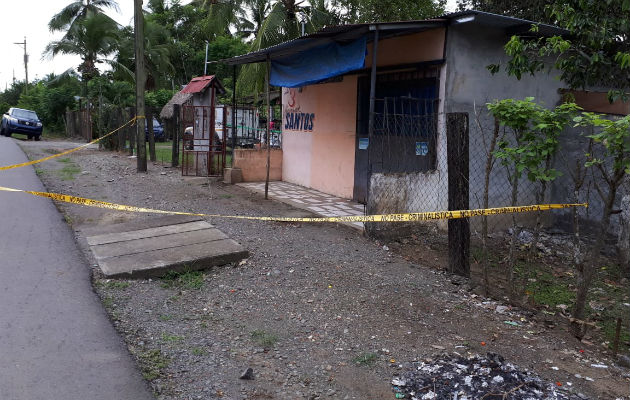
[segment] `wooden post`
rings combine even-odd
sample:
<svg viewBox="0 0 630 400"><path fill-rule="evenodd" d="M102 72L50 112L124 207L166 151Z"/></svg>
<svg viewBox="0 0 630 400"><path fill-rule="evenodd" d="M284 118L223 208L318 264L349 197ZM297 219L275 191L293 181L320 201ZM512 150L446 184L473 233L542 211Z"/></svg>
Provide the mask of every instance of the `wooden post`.
<svg viewBox="0 0 630 400"><path fill-rule="evenodd" d="M368 140L371 141L373 140L374 129L376 90L377 64L379 33L378 26L374 27L372 54L372 60L370 82L369 114L368 117ZM370 194L370 184L372 167L370 163L370 155L372 147L369 143L367 151L367 162L368 170L366 176L366 194L365 198L368 211L370 206L369 200ZM363 224L369 229L370 224Z"/></svg>
<svg viewBox="0 0 630 400"><path fill-rule="evenodd" d="M134 150L136 147L136 138L137 136L135 130L135 128L132 124L132 126L128 128L129 146L129 155L134 155ZM130 115L135 116L136 112L135 108L130 108Z"/></svg>
<svg viewBox="0 0 630 400"><path fill-rule="evenodd" d="M144 57L144 24L142 6L143 0L134 0L134 18L135 24L134 28L135 38L135 68L136 86L136 116L139 117L136 122L136 136L137 158L137 172L147 172L147 166L145 136L145 125L146 121L145 108L145 93L146 75Z"/></svg>
<svg viewBox="0 0 630 400"><path fill-rule="evenodd" d="M116 134L118 143L117 148L118 152L123 152L125 148L125 138L124 129L120 129ZM118 115L120 123L119 126L128 122L128 119L125 113L125 109L121 107L118 111L117 115Z"/></svg>
<svg viewBox="0 0 630 400"><path fill-rule="evenodd" d="M156 162L155 140L153 122L153 114L152 109L148 108L146 112L146 120L148 131L149 147L150 161Z"/></svg>
<svg viewBox="0 0 630 400"><path fill-rule="evenodd" d="M268 192L270 173L270 156L271 152L270 145L270 120L271 116L270 103L270 72L271 66L270 57L267 53L266 70L266 107L267 113L266 130L266 134L267 158L266 171L265 192L265 199L268 199Z"/></svg>
<svg viewBox="0 0 630 400"><path fill-rule="evenodd" d="M172 124L173 128L172 133L173 137L172 140L172 157L171 166L175 167L179 166L179 148L180 126L180 104L173 104L173 111Z"/></svg>
<svg viewBox="0 0 630 400"><path fill-rule="evenodd" d="M234 165L234 159L235 151L237 144L237 139L238 131L236 126L237 112L236 89L237 76L236 69L236 64L233 67L233 84L232 107L232 116L231 121L232 129L231 127L232 141L232 168Z"/></svg>
<svg viewBox="0 0 630 400"><path fill-rule="evenodd" d="M452 113L447 115L447 153L448 175L448 210L454 210L469 209L469 122L467 113ZM454 274L470 277L470 228L468 218L448 220L449 264L449 271Z"/></svg>

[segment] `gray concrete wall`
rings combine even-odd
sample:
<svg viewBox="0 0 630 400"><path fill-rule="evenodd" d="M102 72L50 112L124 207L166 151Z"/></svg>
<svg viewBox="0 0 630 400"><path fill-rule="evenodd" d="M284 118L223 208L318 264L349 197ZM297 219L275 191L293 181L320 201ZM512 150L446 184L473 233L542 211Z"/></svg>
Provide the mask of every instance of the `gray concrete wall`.
<svg viewBox="0 0 630 400"><path fill-rule="evenodd" d="M446 53L446 64L440 71L440 124L438 144L438 164L436 170L428 173L398 174L372 174L368 209L371 213L436 211L446 209L448 196L447 189L446 143L444 131L444 115L451 112L467 112L470 117L470 208L483 208L484 178L488 150L494 127L494 121L487 111L486 103L507 98L521 99L531 97L548 108L552 108L560 104L561 98L558 89L566 86L560 81L558 71L542 71L533 76L523 76L521 81L509 75L503 70L509 58L503 49L509 38L502 29L481 26L473 22L450 26L447 34ZM543 203L573 203L573 183L569 169L574 167L576 160L586 151L587 143L575 129L568 129L561 137L561 152L553 161L555 166L563 175L551 184ZM511 202L511 188L506 167L499 160L495 160L490 178L489 207L509 206ZM591 203L589 209L581 214L592 223L601 216L602 203L596 193L593 180L588 179L578 201ZM561 210L543 214L543 222L548 226L566 229L571 229L570 210ZM536 204L537 185L523 178L519 181L518 205ZM494 216L489 219L490 231L501 231L512 225L511 215L503 216ZM533 226L536 214L518 214L518 225ZM491 64L502 64L502 71L493 76L486 67ZM471 222L473 231L479 231L481 219L475 217ZM613 217L613 226L618 225L618 217ZM622 190L619 199L626 191ZM588 229L586 220L583 225Z"/></svg>
<svg viewBox="0 0 630 400"><path fill-rule="evenodd" d="M533 76L523 76L521 80L507 74L504 69L509 57L505 54L504 47L509 38L502 30L482 26L471 22L450 26L447 35L445 112L468 112L470 117L470 208L481 208L483 204L484 176L488 149L492 135L494 123L486 108L486 103L507 98L522 99L533 96L537 102L551 108L560 104L561 98L558 89L566 86L560 81L558 70L542 71ZM545 202L562 203L573 202L573 183L568 168L574 166L576 160L586 150L586 143L573 128L562 134L561 145L562 152L554 161L554 167L562 172L562 176L552 183ZM490 186L489 207L509 206L511 198L510 188L506 168L496 161L491 175ZM592 220L598 218L601 213L601 202L592 189L585 189L579 201L588 201L591 205L586 216ZM519 183L519 205L535 204L536 186L523 178ZM547 223L560 227L568 227L570 211L560 211L547 214ZM490 228L501 229L512 223L510 217L493 217L489 223ZM492 75L486 67L491 64L502 64L502 72ZM519 215L519 223L526 225L532 222L533 216ZM587 182L586 188L593 187L593 182Z"/></svg>

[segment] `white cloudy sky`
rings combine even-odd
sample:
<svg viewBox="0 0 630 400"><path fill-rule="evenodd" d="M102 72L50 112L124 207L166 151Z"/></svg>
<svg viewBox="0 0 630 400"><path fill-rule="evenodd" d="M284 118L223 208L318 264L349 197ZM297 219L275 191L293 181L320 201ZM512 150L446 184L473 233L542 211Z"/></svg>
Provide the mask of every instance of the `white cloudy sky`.
<svg viewBox="0 0 630 400"><path fill-rule="evenodd" d="M29 81L42 77L51 72L59 74L70 68L76 67L80 61L77 57L58 56L51 60L42 58L42 54L47 44L52 40L58 39L63 35L59 33L51 34L48 29L48 21L72 0L0 0L0 14L1 18L0 27L0 90L4 90L6 84L10 85L13 77L13 70L17 80L23 80L25 74L23 60L23 48L13 42L22 42L26 36L29 59ZM133 23L133 0L119 0L120 13L109 12L110 16L122 25L129 25Z"/></svg>
<svg viewBox="0 0 630 400"><path fill-rule="evenodd" d="M42 77L51 72L58 74L77 66L80 62L78 57L58 56L53 59L42 59L42 54L49 41L61 38L61 33L51 34L48 29L48 21L72 0L0 0L0 91L5 89L5 86L11 84L14 72L16 80L23 80L25 74L23 60L23 48L13 42L22 42L26 36L29 59L29 81ZM133 0L119 0L120 13L108 12L121 25L131 25L133 21ZM456 0L448 0L448 9L452 11L455 7ZM181 3L189 2L186 0Z"/></svg>

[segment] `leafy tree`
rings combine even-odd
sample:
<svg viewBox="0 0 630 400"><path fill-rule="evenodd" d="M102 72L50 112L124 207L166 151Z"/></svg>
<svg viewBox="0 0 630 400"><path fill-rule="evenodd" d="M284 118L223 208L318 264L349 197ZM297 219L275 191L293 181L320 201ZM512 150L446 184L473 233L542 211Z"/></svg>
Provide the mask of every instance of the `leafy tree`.
<svg viewBox="0 0 630 400"><path fill-rule="evenodd" d="M93 104L106 105L113 105L119 107L131 107L135 106L135 87L133 83L126 81L114 80L110 74L104 74L91 80L88 84L88 96Z"/></svg>
<svg viewBox="0 0 630 400"><path fill-rule="evenodd" d="M65 111L75 107L75 98L80 92L80 83L78 77L71 75L66 75L57 77L51 74L43 80L36 82L28 92L21 95L18 102L14 105L19 107L36 111L43 123L45 128L49 131L53 131L60 132L64 131L64 121Z"/></svg>
<svg viewBox="0 0 630 400"><path fill-rule="evenodd" d="M630 178L630 115L623 118L611 119L599 114L585 113L574 119L576 126L586 127L591 133L586 136L599 145L597 149L591 146L591 151L586 154L587 161L585 166L591 170L593 184L604 205L599 224L599 231L596 237L595 243L590 250L590 260L585 260L578 254L575 261L577 274L577 291L576 302L572 312L571 329L573 334L580 339L585 335L585 326L583 322L585 315L587 297L595 272L599 266L598 262L607 237L617 193L624 180Z"/></svg>
<svg viewBox="0 0 630 400"><path fill-rule="evenodd" d="M511 134L511 138L503 138L497 142L497 147L494 151L494 157L501 160L507 171L509 181L512 187L511 198L511 205L515 207L518 203L519 180L524 176L531 182L537 184L538 188L536 196L538 202L543 202L547 189L547 183L554 180L559 176L559 172L551 167L552 158L557 151L559 143L558 139L561 133L572 121L573 116L578 112L579 107L572 103L565 103L558 106L554 110L549 110L534 102L534 98L529 97L524 100L507 99L488 104L488 109L500 124L508 129ZM514 286L513 273L515 261L516 239L518 232L515 215L512 215L513 231L510 244L508 274L508 280L510 287L510 297L514 296ZM534 241L531 248L535 248L541 226L540 212L537 219Z"/></svg>
<svg viewBox="0 0 630 400"><path fill-rule="evenodd" d="M60 12L53 16L49 23L49 28L51 32L61 31L65 31L71 34L75 29L77 23L88 17L89 14L102 14L105 9L114 9L115 11L119 11L117 0L79 0L72 2L65 7Z"/></svg>
<svg viewBox="0 0 630 400"><path fill-rule="evenodd" d="M342 16L344 21L350 23L399 21L424 19L438 16L444 13L444 8L446 4L446 0L417 0L413 1L403 0L334 0L333 4Z"/></svg>
<svg viewBox="0 0 630 400"><path fill-rule="evenodd" d="M242 0L241 10L238 16L237 30L239 35L244 36L242 37L256 36L270 11L271 4L269 0Z"/></svg>
<svg viewBox="0 0 630 400"><path fill-rule="evenodd" d="M159 89L146 94L145 99L147 107L151 107L156 109L161 110L164 106L172 97L177 91L175 90L163 89Z"/></svg>
<svg viewBox="0 0 630 400"><path fill-rule="evenodd" d="M527 0L523 1L503 0L458 0L458 8L460 11L472 9L529 20L535 22L540 22L552 24L556 21L550 16L547 11L548 0Z"/></svg>
<svg viewBox="0 0 630 400"><path fill-rule="evenodd" d="M9 105L9 107L17 105L21 95L24 91L25 81L14 81L5 91L0 94L0 103L5 103Z"/></svg>
<svg viewBox="0 0 630 400"><path fill-rule="evenodd" d="M513 36L506 46L506 52L511 58L506 68L508 73L519 78L525 74L534 74L547 68L545 58L552 56L556 57L555 66L561 73L561 78L572 88L604 87L611 88L610 98L624 97L630 88L630 26L627 15L630 10L630 0L589 1L579 0L563 0L554 2L549 7L550 18L559 26L567 29L570 34L565 38L559 37L541 38L531 34L524 37ZM498 65L488 66L493 73L499 70ZM535 25L532 29L534 34L537 29Z"/></svg>
<svg viewBox="0 0 630 400"><path fill-rule="evenodd" d="M327 8L324 1L314 1L312 6L297 0L273 0L269 13L261 25L259 30L251 45L250 51L255 51L265 48L299 37L302 31L302 23L305 33L312 33L331 23L337 22L336 15L332 10ZM266 66L258 62L258 64L249 64L243 67L238 84L238 93L258 93L263 92Z"/></svg>
<svg viewBox="0 0 630 400"><path fill-rule="evenodd" d="M147 90L170 87L175 73L175 68L172 62L172 55L174 51L173 42L171 35L167 28L145 17L144 32L145 65L147 76L147 81L146 86ZM135 46L134 42L135 38L132 27L126 27L121 31L116 60L113 64L116 73L115 76L120 79L133 81L134 77L135 63Z"/></svg>
<svg viewBox="0 0 630 400"><path fill-rule="evenodd" d="M64 54L77 55L81 57L82 61L78 68L82 78L85 82L99 75L97 64L102 63L103 59L101 57L110 55L116 51L119 37L119 29L118 24L105 14L88 12L87 16L78 21L75 21L70 30L65 36L58 41L53 41L46 46L44 53L46 56L53 57L59 54Z"/></svg>

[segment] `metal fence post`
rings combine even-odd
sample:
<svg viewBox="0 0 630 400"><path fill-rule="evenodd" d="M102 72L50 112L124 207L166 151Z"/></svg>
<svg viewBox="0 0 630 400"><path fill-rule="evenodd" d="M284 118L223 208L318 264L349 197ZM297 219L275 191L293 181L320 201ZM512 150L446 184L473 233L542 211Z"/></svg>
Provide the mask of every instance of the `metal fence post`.
<svg viewBox="0 0 630 400"><path fill-rule="evenodd" d="M448 210L454 210L469 209L469 121L467 113L449 113L447 117L447 153L448 175ZM470 277L470 227L468 218L463 219L448 219L449 271L455 274Z"/></svg>
<svg viewBox="0 0 630 400"><path fill-rule="evenodd" d="M180 126L180 104L173 104L172 128L173 126L172 135L172 157L171 166L175 167L179 166L179 148Z"/></svg>

